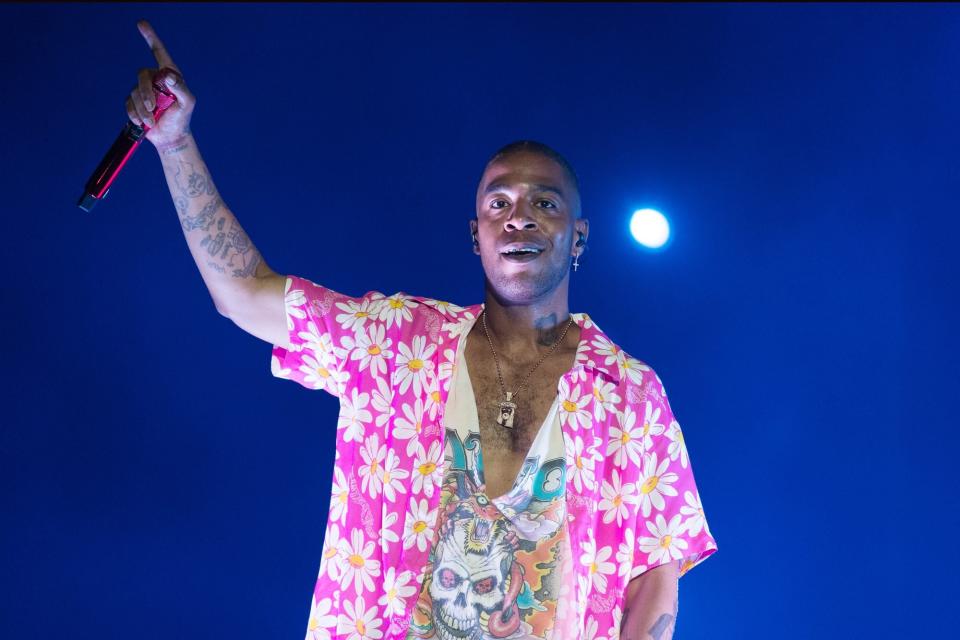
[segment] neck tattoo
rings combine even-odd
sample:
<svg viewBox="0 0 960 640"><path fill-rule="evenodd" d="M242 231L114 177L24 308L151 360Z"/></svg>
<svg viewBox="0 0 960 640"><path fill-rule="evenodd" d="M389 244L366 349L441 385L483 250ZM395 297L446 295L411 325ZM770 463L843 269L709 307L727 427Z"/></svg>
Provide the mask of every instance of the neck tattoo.
<svg viewBox="0 0 960 640"><path fill-rule="evenodd" d="M514 392L506 392L497 355L485 321L485 308L481 313L482 327L494 357L499 384L505 399L497 404L498 410L496 420L497 424L509 428L513 428L516 411L518 406L515 401L517 395L524 386L532 373L556 350L563 340L568 330L573 323L572 315L563 330L548 352L542 356L533 368L528 372Z"/></svg>

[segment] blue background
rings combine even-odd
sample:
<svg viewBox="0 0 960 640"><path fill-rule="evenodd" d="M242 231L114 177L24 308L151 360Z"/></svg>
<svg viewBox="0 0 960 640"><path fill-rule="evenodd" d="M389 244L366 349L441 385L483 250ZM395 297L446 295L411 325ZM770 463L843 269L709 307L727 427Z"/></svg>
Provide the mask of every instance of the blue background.
<svg viewBox="0 0 960 640"><path fill-rule="evenodd" d="M945 637L955 631L958 514L955 405L958 397L957 288L960 7L953 5L504 5L4 5L0 7L2 94L4 412L0 446L2 577L0 636L7 638L302 638L328 509L337 401L269 375L270 348L217 314L188 250L154 149L147 142L92 214L75 207L83 185L126 119L124 102L140 68L156 65L134 22L151 21L199 99L192 126L217 187L271 266L356 296L374 288L478 303L484 279L468 233L476 181L489 154L515 138L541 139L564 153L579 171L591 246L572 282L571 309L588 312L615 341L659 371L686 435L706 513L721 550L682 579L677 638ZM658 207L672 219L675 239L667 252L645 253L628 237L629 214L640 207Z"/></svg>

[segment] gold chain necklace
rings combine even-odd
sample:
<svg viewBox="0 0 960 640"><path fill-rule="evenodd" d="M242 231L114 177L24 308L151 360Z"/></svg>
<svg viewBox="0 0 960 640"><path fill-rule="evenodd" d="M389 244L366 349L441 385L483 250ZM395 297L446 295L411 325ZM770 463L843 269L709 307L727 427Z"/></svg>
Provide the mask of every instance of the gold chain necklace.
<svg viewBox="0 0 960 640"><path fill-rule="evenodd" d="M483 330L489 344L494 357L500 388L507 398L498 404L497 424L512 429L517 406L514 400L526 383L530 376L559 346L573 322L573 317L571 316L564 330L551 348L526 375L517 389L513 392L506 392L497 354L494 348L485 320L485 308L481 313Z"/></svg>

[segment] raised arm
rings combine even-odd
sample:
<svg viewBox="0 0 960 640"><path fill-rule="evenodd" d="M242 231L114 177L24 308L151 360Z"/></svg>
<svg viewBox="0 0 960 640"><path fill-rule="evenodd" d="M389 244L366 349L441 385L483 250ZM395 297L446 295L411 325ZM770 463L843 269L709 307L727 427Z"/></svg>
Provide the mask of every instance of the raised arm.
<svg viewBox="0 0 960 640"><path fill-rule="evenodd" d="M135 124L150 127L145 136L158 151L171 195L190 251L218 311L247 332L272 344L286 345L288 340L284 307L284 277L270 269L216 189L190 128L190 121L197 99L186 85L181 72L150 25L142 20L137 26L153 52L159 67L140 70L137 83L127 100L127 114ZM178 100L155 122L151 114L154 107L153 78L161 72L166 76L167 85Z"/></svg>

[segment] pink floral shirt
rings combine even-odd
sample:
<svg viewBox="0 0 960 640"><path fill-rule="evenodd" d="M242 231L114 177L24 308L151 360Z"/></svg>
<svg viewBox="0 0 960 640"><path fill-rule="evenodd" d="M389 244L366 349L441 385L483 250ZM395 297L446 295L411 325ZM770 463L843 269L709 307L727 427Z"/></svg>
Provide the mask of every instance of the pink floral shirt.
<svg viewBox="0 0 960 640"><path fill-rule="evenodd" d="M309 389L324 389L340 399L330 510L306 639L382 640L405 639L428 561L428 549L437 519L444 468L444 408L458 345L483 305L463 308L444 302L399 293L388 297L374 291L358 298L349 297L291 275L286 280L285 307L290 345L272 347L272 375L296 381ZM567 469L565 494L577 606L575 625L583 639L617 638L629 579L661 564L682 559L681 576L718 549L707 525L681 429L673 415L661 381L653 369L623 352L584 314L572 314L582 333L575 364L559 381L558 390Z"/></svg>

